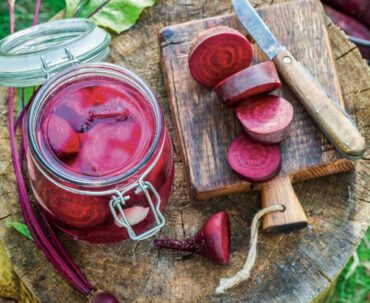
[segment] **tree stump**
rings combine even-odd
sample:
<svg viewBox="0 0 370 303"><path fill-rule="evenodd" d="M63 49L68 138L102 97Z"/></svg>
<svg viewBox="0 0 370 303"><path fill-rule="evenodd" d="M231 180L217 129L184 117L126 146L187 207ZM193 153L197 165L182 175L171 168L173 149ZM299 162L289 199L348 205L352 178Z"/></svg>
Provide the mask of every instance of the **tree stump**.
<svg viewBox="0 0 370 303"><path fill-rule="evenodd" d="M192 235L207 217L220 210L227 210L231 217L232 245L231 265L225 267L213 264L198 256L183 257L184 253L156 249L151 239L140 242L128 241L113 245L89 245L76 242L62 235L62 241L77 263L86 274L95 287L113 292L123 302L311 302L330 286L354 251L369 224L370 204L370 150L356 164L356 169L349 173L335 175L297 184L295 189L309 218L309 228L295 233L272 235L261 234L258 245L259 253L256 265L249 281L221 296L214 293L220 277L232 276L242 265L247 253L251 220L260 206L259 193L240 194L206 201L195 201L189 195L184 178L183 168L178 155L176 155L176 174L172 199L165 213L167 223L160 235L179 238ZM7 126L7 89L0 89L0 237L11 260L16 274L35 298L30 301L53 303L76 303L87 301L63 280L33 243L14 231L5 227L5 220L22 221L11 162ZM138 23L130 30L114 38L110 56L110 62L128 67L143 77L158 94L166 113L167 124L174 139L173 128L169 114L165 88L159 62L159 44L157 40L158 30L166 25L232 12L230 1L158 0L155 6L145 12ZM369 147L370 139L370 72L355 46L349 42L344 34L327 19L327 26L347 108L366 137ZM253 2L256 6L267 5L283 1L258 0Z"/></svg>

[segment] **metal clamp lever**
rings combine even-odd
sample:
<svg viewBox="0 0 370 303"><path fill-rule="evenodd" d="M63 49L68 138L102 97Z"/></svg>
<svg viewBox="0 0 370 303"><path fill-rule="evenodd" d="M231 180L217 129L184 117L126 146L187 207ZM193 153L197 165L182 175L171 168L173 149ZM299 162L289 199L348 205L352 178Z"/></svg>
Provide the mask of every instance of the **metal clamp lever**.
<svg viewBox="0 0 370 303"><path fill-rule="evenodd" d="M41 65L41 70L43 71L45 79L49 79L52 71L52 67L51 69L50 66L52 62L47 62L44 56L42 55L40 55ZM65 48L64 50L66 55L67 62L68 62L72 65L80 63L79 61L69 48Z"/></svg>
<svg viewBox="0 0 370 303"><path fill-rule="evenodd" d="M112 214L115 220L118 225L126 228L128 232L130 239L138 241L146 239L157 233L165 224L165 219L160 211L160 197L158 193L154 187L150 182L144 181L141 178L139 181L128 188L121 192L118 191L115 193L110 201L109 206ZM130 195L125 196L126 193L135 188L135 194L144 193L147 201L154 216L156 223L156 225L142 233L137 235L130 224L122 206L124 206L127 201L131 199ZM150 192L153 194L157 202L154 204L150 196ZM119 218L117 211L123 217Z"/></svg>

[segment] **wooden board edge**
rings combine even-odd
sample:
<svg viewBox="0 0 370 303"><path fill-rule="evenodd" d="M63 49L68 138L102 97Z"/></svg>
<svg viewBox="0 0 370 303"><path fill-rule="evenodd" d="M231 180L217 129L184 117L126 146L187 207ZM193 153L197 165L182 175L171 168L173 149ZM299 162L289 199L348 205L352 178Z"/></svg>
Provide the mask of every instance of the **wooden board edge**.
<svg viewBox="0 0 370 303"><path fill-rule="evenodd" d="M162 49L171 44L179 44L185 41L175 41L176 35L176 30L177 28L186 26L188 24L193 24L202 23L213 24L212 21L217 20L216 24L219 24L221 18L230 19L228 18L235 19L238 24L239 22L237 18L234 13L230 13L221 15L203 18L202 19L192 20L176 24L170 25L164 27L159 30L159 36L160 48ZM259 7L256 8L257 12L262 11L267 9L271 9L271 7L278 7L294 5L298 2L303 2L312 3L314 6L319 0L294 0L286 2L282 3L279 3L271 5ZM238 29L240 32L247 34L247 32L241 24ZM329 39L327 34L325 38ZM323 8L322 10L323 16L324 16ZM291 3L295 2L295 4Z"/></svg>
<svg viewBox="0 0 370 303"><path fill-rule="evenodd" d="M171 115L171 119L174 126L175 134L175 139L180 147L180 157L183 164L185 178L188 185L188 187L194 196L195 186L189 181L191 180L188 162L188 159L185 152L185 143L181 134L180 127L178 119L174 119L174 114L176 110L174 107L175 101L170 101L170 99L174 100L176 97L175 89L172 84L174 83L172 77L171 62L168 62L168 64L165 64L164 50L162 48L161 57L160 55L161 66L162 70L168 98L168 102L170 107Z"/></svg>
<svg viewBox="0 0 370 303"><path fill-rule="evenodd" d="M330 59L330 61L333 67L334 73L334 84L336 88L339 93L338 100L340 105L345 109L346 109L346 105L344 101L343 95L339 79L338 74L336 63L333 54L332 47L330 41L326 23L325 20L325 13L323 9L323 6L321 2L317 2L320 6L321 13L322 23L324 26L324 37L323 37L325 41L329 47L328 51Z"/></svg>
<svg viewBox="0 0 370 303"><path fill-rule="evenodd" d="M340 159L335 162L330 164L317 166L306 169L308 170L302 171L292 172L289 176L293 184L296 183L327 176L350 171L355 168L355 162L345 159ZM261 184L257 183L252 184L241 180L241 182L232 187L230 187L227 189L219 189L216 191L207 191L193 192L195 199L200 200L205 200L244 192L255 191L261 191Z"/></svg>
<svg viewBox="0 0 370 303"><path fill-rule="evenodd" d="M325 165L315 166L307 169L304 171L291 172L290 176L292 183L295 183L308 180L335 174L346 172L351 170L355 168L355 162L349 160L344 158L342 158L333 163Z"/></svg>

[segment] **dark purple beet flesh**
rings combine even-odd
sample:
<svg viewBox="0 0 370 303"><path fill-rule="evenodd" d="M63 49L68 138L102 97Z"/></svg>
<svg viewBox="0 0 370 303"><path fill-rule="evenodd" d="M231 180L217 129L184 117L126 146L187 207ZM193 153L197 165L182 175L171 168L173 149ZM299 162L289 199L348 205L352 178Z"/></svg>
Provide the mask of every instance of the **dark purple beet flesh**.
<svg viewBox="0 0 370 303"><path fill-rule="evenodd" d="M229 148L227 157L230 167L243 179L250 182L263 182L271 180L279 173L281 165L281 152L278 144L263 144L253 140L245 134L243 134L234 139Z"/></svg>

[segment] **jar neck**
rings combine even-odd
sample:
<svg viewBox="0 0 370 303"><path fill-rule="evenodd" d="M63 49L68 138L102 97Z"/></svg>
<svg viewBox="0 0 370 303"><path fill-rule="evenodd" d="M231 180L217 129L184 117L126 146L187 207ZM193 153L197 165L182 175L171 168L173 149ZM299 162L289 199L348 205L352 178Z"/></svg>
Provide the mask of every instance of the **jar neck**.
<svg viewBox="0 0 370 303"><path fill-rule="evenodd" d="M142 79L126 69L107 63L92 63L88 64L80 64L69 68L50 79L43 85L35 96L29 112L27 123L27 136L29 145L29 149L40 170L49 177L69 186L75 187L100 189L103 188L108 188L130 179L143 172L156 156L163 140L164 121L162 112L157 100L150 88L146 85ZM132 168L123 171L116 175L110 176L92 177L73 173L66 170L62 171L53 165L43 152L38 139L38 123L45 107L50 99L61 87L89 77L93 77L97 75L116 81L127 83L136 89L144 96L146 101L149 105L154 118L153 133L154 134L147 152Z"/></svg>

